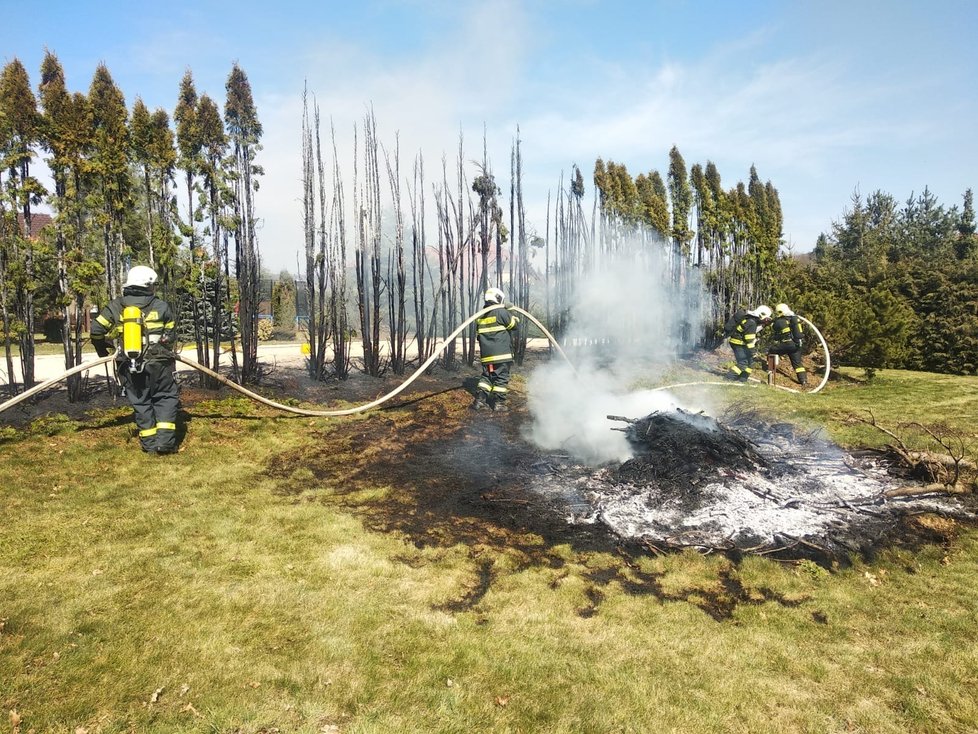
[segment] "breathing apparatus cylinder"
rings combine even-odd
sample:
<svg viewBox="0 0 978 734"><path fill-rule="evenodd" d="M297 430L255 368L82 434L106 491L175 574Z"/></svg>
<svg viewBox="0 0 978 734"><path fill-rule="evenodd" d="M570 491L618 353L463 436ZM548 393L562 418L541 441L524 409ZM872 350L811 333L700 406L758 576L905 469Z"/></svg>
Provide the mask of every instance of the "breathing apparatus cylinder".
<svg viewBox="0 0 978 734"><path fill-rule="evenodd" d="M123 351L130 360L135 361L141 357L145 349L144 332L144 324L141 310L135 306L126 306L123 311L121 320L122 324Z"/></svg>

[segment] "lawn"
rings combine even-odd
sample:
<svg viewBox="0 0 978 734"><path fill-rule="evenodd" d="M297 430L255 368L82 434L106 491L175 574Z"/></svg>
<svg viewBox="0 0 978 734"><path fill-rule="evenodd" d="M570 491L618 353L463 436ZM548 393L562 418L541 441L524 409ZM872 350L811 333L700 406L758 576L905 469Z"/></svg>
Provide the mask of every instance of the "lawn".
<svg viewBox="0 0 978 734"><path fill-rule="evenodd" d="M0 428L4 483L0 514L0 704L15 732L363 732L970 732L978 729L975 579L978 575L978 532L937 517L920 518L934 542L893 548L828 569L811 563L679 553L663 555L543 530L525 520L518 498L470 477L472 449L486 447L456 373L428 383L390 409L338 420L287 417L241 399L185 395L187 435L179 455L144 456L130 436L127 408L110 409L81 420L53 416L22 429ZM812 397L771 390L715 390L718 407L743 402L793 421L822 426L844 445L879 445L886 436L850 415L869 415L890 428L909 420L947 426L974 447L978 409L978 379L885 371L867 383L857 371ZM516 437L527 416L517 409L504 429Z"/></svg>

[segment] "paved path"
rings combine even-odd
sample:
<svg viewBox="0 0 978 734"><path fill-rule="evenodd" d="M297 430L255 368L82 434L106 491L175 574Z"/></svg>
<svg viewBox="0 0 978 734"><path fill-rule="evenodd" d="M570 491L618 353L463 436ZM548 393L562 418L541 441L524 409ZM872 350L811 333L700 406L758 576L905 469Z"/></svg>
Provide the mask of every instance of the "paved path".
<svg viewBox="0 0 978 734"><path fill-rule="evenodd" d="M303 367L305 358L302 352L302 346L299 342L285 343L260 343L258 347L259 360L272 366ZM36 355L35 362L35 379L37 383L56 377L66 371L63 355L59 354ZM8 381L5 361L0 354L0 385L6 385ZM528 347L532 349L545 348L547 343L546 339L535 339L529 339ZM359 340L351 343L351 357L362 357L362 349ZM19 358L14 357L14 378L20 383L21 377ZM94 351L83 352L83 361L95 361L97 357ZM221 366L231 365L231 353L224 353L221 357ZM192 359L196 359L196 349L185 347L182 352ZM106 367L101 365L93 369L95 374L104 374ZM176 366L178 371L194 369L178 362ZM408 350L409 358L415 354L409 345Z"/></svg>

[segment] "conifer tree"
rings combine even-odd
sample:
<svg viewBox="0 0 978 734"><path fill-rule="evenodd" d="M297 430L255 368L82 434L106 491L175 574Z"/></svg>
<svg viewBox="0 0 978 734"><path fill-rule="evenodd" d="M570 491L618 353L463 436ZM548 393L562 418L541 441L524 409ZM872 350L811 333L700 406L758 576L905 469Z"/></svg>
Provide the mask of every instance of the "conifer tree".
<svg viewBox="0 0 978 734"><path fill-rule="evenodd" d="M96 220L102 228L106 294L109 299L121 294L124 271L127 265L123 258L124 253L123 230L124 219L131 205L131 190L129 170L129 136L127 124L128 114L123 94L116 85L107 67L100 63L93 77L88 96L92 117L92 145L87 168L92 172L96 186L95 195L98 202Z"/></svg>
<svg viewBox="0 0 978 734"><path fill-rule="evenodd" d="M978 240L976 240L976 222L972 188L965 191L963 198L963 208L959 219L956 225L957 237L955 248L956 257L960 260L965 260L973 257L978 249Z"/></svg>
<svg viewBox="0 0 978 734"><path fill-rule="evenodd" d="M210 262L202 261L201 273L206 273L208 280L212 280L212 295L205 310L210 316L208 325L213 331L213 359L211 363L206 342L203 356L205 365L218 372L220 355L221 325L224 320L224 288L222 277L227 258L224 248L223 219L224 195L227 189L224 178L223 162L227 146L224 125L217 106L207 94L201 96L198 104L197 119L201 143L200 175L202 184L201 209L209 218L208 231L210 235L213 257ZM215 380L213 387L218 387Z"/></svg>
<svg viewBox="0 0 978 734"><path fill-rule="evenodd" d="M236 270L239 294L239 316L242 350L242 380L251 381L257 378L257 341L260 258L255 229L254 193L258 190L258 177L263 172L255 162L256 153L261 149L260 142L262 131L253 99L250 83L245 73L238 65L234 64L226 84L225 122L233 155L232 172L234 184L234 232L236 247Z"/></svg>
<svg viewBox="0 0 978 734"><path fill-rule="evenodd" d="M689 244L692 239L693 233L689 225L689 218L692 207L692 194L685 162L677 147L673 146L669 152L670 163L668 175L668 186L672 207L672 220L671 235L673 240L675 252L683 259L689 255Z"/></svg>
<svg viewBox="0 0 978 734"><path fill-rule="evenodd" d="M196 180L202 166L201 153L203 143L198 118L198 97L191 72L188 68L181 80L178 99L174 114L178 152L177 167L184 172L188 203L187 216L181 231L188 242L190 267L183 284L189 300L192 317L192 327L198 359L204 359L206 337L201 328L205 317L201 312L201 300L204 296L203 289L204 275L201 262L203 255L198 249L196 233L196 223L198 219L195 197L198 190Z"/></svg>
<svg viewBox="0 0 978 734"><path fill-rule="evenodd" d="M81 362L81 344L82 322L86 294L82 269L92 271L91 263L86 263L82 247L82 220L81 181L84 150L87 144L89 125L86 102L81 94L73 98L67 91L62 67L56 56L48 50L42 63L39 93L43 113L41 119L42 145L51 154L47 161L54 185L53 196L49 200L54 212L56 259L56 283L57 301L63 322L62 343L66 371ZM67 382L69 401L75 401L80 397L81 375L72 375ZM74 334L69 330L71 306L76 314Z"/></svg>
<svg viewBox="0 0 978 734"><path fill-rule="evenodd" d="M6 181L0 179L2 187L0 207L12 214L14 226L6 228L7 235L0 245L5 250L0 295L3 301L5 348L9 365L11 326L8 298L12 294L18 322L16 329L20 348L20 361L24 385L26 389L34 384L34 335L35 331L34 292L37 287L35 267L35 246L32 229L32 208L39 204L46 190L31 173L31 163L36 154L35 149L40 141L40 119L35 96L31 88L28 75L22 63L16 57L6 65L0 75L0 174L6 171ZM22 226L16 226L18 213L22 220Z"/></svg>

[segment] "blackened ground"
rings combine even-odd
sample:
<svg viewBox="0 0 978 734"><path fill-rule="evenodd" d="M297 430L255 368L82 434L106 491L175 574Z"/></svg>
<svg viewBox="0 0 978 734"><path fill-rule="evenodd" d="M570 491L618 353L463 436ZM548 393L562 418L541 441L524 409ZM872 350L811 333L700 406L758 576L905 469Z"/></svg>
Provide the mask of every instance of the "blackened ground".
<svg viewBox="0 0 978 734"><path fill-rule="evenodd" d="M527 367L518 371L510 414L475 412L468 408L478 373L473 369L437 370L416 380L409 393L366 415L328 421L324 429L310 433L306 443L269 460L264 472L275 480L275 492L297 503L317 500L355 514L371 531L396 534L417 547L469 547L474 571L470 583L441 608L450 611L478 610L480 600L492 586L498 572L494 559L503 554L516 559L518 568L543 567L553 570L556 585L564 575L568 548L587 570L588 585L579 613L584 617L597 613L609 585L615 584L632 594L650 595L665 601L687 601L717 620L727 619L739 605L773 602L785 605L803 604L803 598L786 598L765 587L744 587L733 565L722 571L717 583L676 590L663 584L662 574L644 571L637 560L660 552L640 541L624 540L600 523L568 522L575 510L566 498L530 491L544 474L570 483L591 473L562 456L541 452L522 436L529 419L520 390ZM392 374L379 379L356 374L345 383L311 383L301 370L280 369L260 391L272 399L298 398L321 406L358 404L374 399L399 385L403 378ZM84 403L67 403L63 391L46 394L43 398L3 415L4 423L24 423L48 413L62 413L80 421L90 412L127 404L103 388ZM923 543L951 544L961 525L941 518L907 517L885 542L913 546ZM187 418L219 418L211 408L197 408L201 401L239 395L225 387L215 392L199 387L195 375L182 379L181 401ZM405 563L424 562L408 551L401 560ZM672 473L673 487L682 487L680 474ZM740 553L734 549L727 554L736 562ZM825 616L815 610L813 619L820 623ZM606 553L618 559L610 566Z"/></svg>
<svg viewBox="0 0 978 734"><path fill-rule="evenodd" d="M522 436L530 419L518 390L507 415L469 409L476 377L444 372L422 378L412 395L360 418L338 421L309 437L308 443L269 460L265 473L276 480L276 492L300 502L317 501L338 507L360 518L371 531L396 534L419 548L468 546L476 570L470 585L442 608L453 611L476 607L495 579L494 557L504 553L517 559L517 569L538 566L554 569L559 582L568 547L585 566L598 554L610 553L620 560L610 568L603 564L588 575L591 584L580 612L584 617L597 611L608 584L616 583L630 593L651 595L663 600L684 600L697 605L716 619L726 619L738 605L774 602L792 606L803 600L782 598L767 588L743 588L734 571L724 572L718 585L666 592L660 574L644 572L636 560L661 552L642 540L624 539L600 522L573 522L574 498L535 490L543 476L567 484L602 473L576 464L564 456L540 451ZM856 550L870 556L882 545L950 544L961 525L939 518L909 517L900 519L884 539L877 538ZM700 449L717 462L734 453L754 459L751 447L734 433L726 434L716 447L690 448L691 435L664 438L683 458ZM828 566L840 558L800 546L776 558L812 558ZM693 496L689 482L684 483L679 473L690 462L677 457L666 485ZM724 549L735 562L743 551Z"/></svg>

